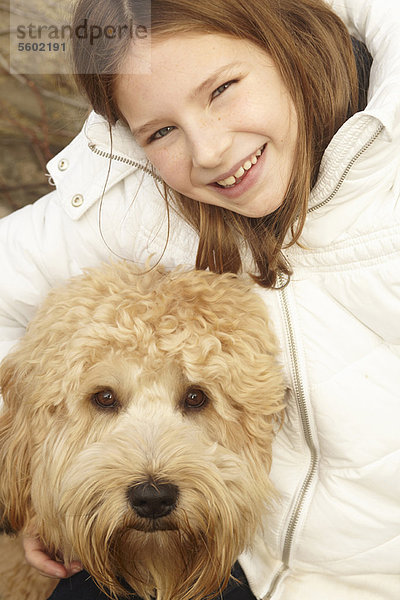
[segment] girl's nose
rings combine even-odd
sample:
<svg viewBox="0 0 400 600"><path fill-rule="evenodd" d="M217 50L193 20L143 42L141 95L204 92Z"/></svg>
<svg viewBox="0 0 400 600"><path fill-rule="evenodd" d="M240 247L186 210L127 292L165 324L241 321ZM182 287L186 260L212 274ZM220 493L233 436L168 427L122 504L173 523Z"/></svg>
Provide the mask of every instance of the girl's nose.
<svg viewBox="0 0 400 600"><path fill-rule="evenodd" d="M219 166L223 162L225 153L231 147L231 136L229 131L224 131L219 127L215 127L214 123L211 122L195 129L190 137L190 150L193 165L195 168L212 169Z"/></svg>

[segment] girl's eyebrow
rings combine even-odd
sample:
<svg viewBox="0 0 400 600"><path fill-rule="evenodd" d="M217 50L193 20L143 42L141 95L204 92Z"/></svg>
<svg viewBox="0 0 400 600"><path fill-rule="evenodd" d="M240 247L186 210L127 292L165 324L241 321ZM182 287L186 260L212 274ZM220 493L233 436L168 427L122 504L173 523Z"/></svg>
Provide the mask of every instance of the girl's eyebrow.
<svg viewBox="0 0 400 600"><path fill-rule="evenodd" d="M225 65L213 73L205 80L201 83L190 93L189 98L192 100L209 88L216 84L217 80L225 73L230 73L235 68L243 66L242 62L236 61ZM137 138L153 132L154 128L158 126L160 121L158 118L153 120L149 121L139 127L131 128L131 131L134 137Z"/></svg>
<svg viewBox="0 0 400 600"><path fill-rule="evenodd" d="M222 74L232 71L235 68L242 66L242 62L236 61L225 65L216 71L211 75L191 92L190 97L192 99L199 95L206 89L213 86L215 84Z"/></svg>
<svg viewBox="0 0 400 600"><path fill-rule="evenodd" d="M140 138L141 136L145 136L149 133L153 133L154 129L154 128L158 127L160 123L160 119L154 119L137 128L131 128L131 132L134 138Z"/></svg>

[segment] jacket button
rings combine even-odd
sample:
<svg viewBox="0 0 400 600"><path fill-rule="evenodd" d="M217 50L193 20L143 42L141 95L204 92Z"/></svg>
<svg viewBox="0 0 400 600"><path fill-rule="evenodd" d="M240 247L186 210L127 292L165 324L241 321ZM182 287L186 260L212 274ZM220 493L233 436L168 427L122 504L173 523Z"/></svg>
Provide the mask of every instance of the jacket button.
<svg viewBox="0 0 400 600"><path fill-rule="evenodd" d="M61 159L58 163L58 168L60 171L64 171L68 169L69 165L69 161L66 159Z"/></svg>
<svg viewBox="0 0 400 600"><path fill-rule="evenodd" d="M77 194L72 198L71 203L73 207L79 207L83 204L84 200L83 196L81 194Z"/></svg>

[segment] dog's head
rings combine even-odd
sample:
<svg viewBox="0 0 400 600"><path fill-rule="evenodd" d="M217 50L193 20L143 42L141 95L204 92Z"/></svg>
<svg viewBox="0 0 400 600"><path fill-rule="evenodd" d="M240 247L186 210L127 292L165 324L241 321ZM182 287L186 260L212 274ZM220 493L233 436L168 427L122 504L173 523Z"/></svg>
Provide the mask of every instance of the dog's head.
<svg viewBox="0 0 400 600"><path fill-rule="evenodd" d="M0 376L5 409L0 419L0 518L6 531L20 531L34 526L51 551L60 550L67 556L80 558L101 585L121 592L117 578L121 573L142 596L149 597L154 586L164 589L163 598L199 598L215 592L219 582L228 580L230 564L251 541L271 491L268 476L274 427L283 405L283 382L276 358L276 347L263 302L249 285L234 275L217 275L203 271L164 271L157 269L142 274L125 262L94 269L51 293L29 326L19 346L2 362Z"/></svg>

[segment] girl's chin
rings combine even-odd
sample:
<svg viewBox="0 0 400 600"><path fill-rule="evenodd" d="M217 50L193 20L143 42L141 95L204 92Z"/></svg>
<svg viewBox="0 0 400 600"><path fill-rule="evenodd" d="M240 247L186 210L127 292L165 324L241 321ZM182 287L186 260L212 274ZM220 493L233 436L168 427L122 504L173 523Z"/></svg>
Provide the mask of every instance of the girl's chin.
<svg viewBox="0 0 400 600"><path fill-rule="evenodd" d="M222 205L227 209L246 217L251 218L262 218L267 216L271 214L278 209L282 202L276 202L266 203L264 198L260 203L254 202L240 204L240 202L234 203L233 202Z"/></svg>
<svg viewBox="0 0 400 600"><path fill-rule="evenodd" d="M258 199L239 198L231 199L227 198L218 193L213 190L213 193L202 194L201 191L199 193L190 195L184 192L179 192L185 196L203 204L217 206L221 207L246 217L253 218L262 218L274 212L281 205L282 201L278 202L274 199L269 201L265 197Z"/></svg>

